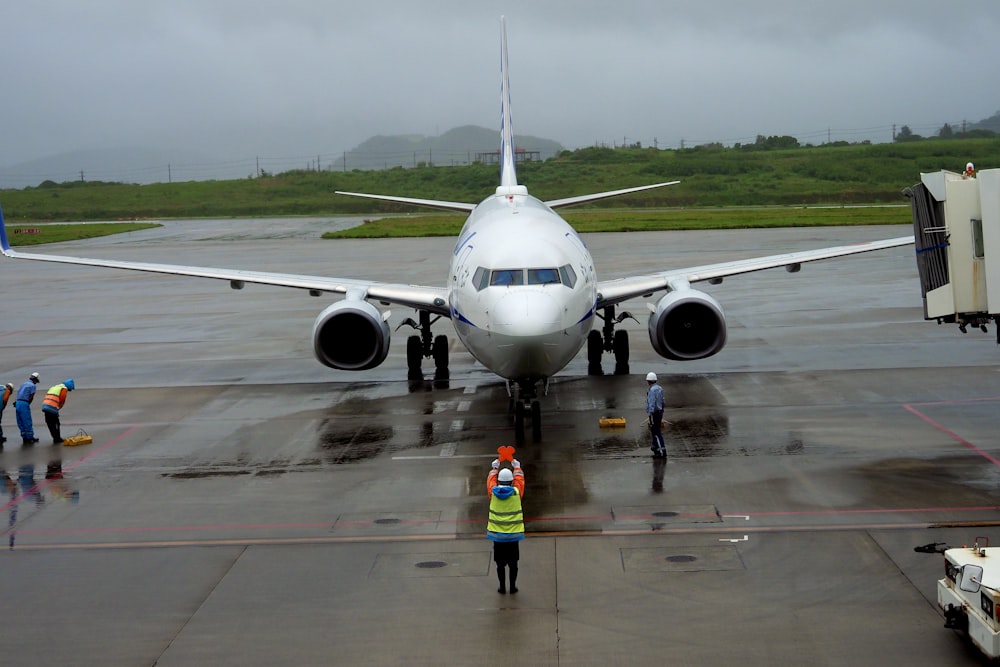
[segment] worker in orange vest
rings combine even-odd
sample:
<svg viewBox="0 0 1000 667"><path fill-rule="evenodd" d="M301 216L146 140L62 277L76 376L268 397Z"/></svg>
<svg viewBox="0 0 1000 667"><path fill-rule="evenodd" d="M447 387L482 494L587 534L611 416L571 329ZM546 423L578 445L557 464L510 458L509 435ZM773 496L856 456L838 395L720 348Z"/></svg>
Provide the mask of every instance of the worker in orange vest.
<svg viewBox="0 0 1000 667"><path fill-rule="evenodd" d="M64 382L51 387L47 392L42 405L42 410L44 414L47 426L53 439L53 444L61 444L63 440L60 433L60 421L59 414L61 409L65 403L67 393L75 389L75 383L73 379L69 379Z"/></svg>
<svg viewBox="0 0 1000 667"><path fill-rule="evenodd" d="M6 383L3 388L2 395L2 401L0 401L0 419L2 419L2 414L8 403L9 399L14 391L14 386L10 383ZM0 424L0 445L8 439L3 435L2 424Z"/></svg>

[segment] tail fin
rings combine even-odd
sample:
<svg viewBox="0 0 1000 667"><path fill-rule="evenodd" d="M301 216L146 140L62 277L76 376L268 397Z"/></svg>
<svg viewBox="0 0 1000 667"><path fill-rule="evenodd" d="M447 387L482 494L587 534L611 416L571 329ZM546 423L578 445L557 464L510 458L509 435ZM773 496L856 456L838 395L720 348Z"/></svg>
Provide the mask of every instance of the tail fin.
<svg viewBox="0 0 1000 667"><path fill-rule="evenodd" d="M511 110L508 71L508 59L505 17L501 16L501 23L501 164L501 187L508 187L517 186L517 180L515 167L513 137L511 123Z"/></svg>
<svg viewBox="0 0 1000 667"><path fill-rule="evenodd" d="M2 209L0 209L0 252L7 254L11 249L7 235L5 223L3 216Z"/></svg>

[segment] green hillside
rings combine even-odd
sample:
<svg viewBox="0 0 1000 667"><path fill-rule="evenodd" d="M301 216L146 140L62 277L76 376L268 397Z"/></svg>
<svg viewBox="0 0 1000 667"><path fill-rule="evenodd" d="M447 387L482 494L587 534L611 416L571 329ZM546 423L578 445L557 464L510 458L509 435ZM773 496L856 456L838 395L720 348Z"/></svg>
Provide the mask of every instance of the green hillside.
<svg viewBox="0 0 1000 667"><path fill-rule="evenodd" d="M544 200L677 179L680 185L596 203L590 209L788 205L808 204L905 203L900 190L919 181L919 173L947 169L959 172L970 159L979 169L996 167L1000 159L1000 139L939 139L889 144L773 148L769 138L752 146L694 148L678 150L590 148L563 152L549 160L523 163L518 168L519 179L536 196ZM475 164L467 166L430 166L372 171L295 171L277 175L236 180L142 185L74 182L59 184L48 182L32 188L0 191L0 203L9 222L353 214L409 211L410 207L335 195L334 189L470 202L477 202L494 191L499 179L496 165Z"/></svg>

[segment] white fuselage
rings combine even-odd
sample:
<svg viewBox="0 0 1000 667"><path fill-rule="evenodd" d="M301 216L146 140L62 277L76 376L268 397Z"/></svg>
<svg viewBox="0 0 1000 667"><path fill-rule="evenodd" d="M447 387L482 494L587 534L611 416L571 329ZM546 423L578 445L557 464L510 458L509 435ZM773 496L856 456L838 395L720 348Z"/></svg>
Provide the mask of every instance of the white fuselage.
<svg viewBox="0 0 1000 667"><path fill-rule="evenodd" d="M458 336L472 355L491 371L509 380L548 378L566 366L582 348L592 327L596 297L596 278L591 255L577 233L545 204L515 186L516 194L499 191L476 207L466 222L454 250L448 282L451 318Z"/></svg>

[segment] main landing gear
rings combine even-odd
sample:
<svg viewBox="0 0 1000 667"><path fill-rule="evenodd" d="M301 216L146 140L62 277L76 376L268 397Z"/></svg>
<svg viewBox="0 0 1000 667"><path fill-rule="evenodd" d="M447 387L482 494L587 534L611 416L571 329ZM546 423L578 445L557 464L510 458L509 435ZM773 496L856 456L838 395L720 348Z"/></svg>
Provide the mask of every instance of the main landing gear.
<svg viewBox="0 0 1000 667"><path fill-rule="evenodd" d="M615 330L615 325L627 319L638 321L629 311L623 311L615 317L615 306L608 306L603 309L603 313L596 313L605 322L601 331L594 329L589 332L587 346L589 375L603 375L602 358L604 352L613 352L615 359L614 375L626 375L630 372L629 365L629 347L628 332L624 330Z"/></svg>
<svg viewBox="0 0 1000 667"><path fill-rule="evenodd" d="M437 316L432 320L429 311L419 310L419 324L411 318L407 318L397 327L397 331L405 325L409 326L418 331L420 335L410 335L407 340L407 356L408 378L411 382L423 382L422 362L424 358L433 358L435 366L434 386L438 388L447 388L450 380L448 338L444 335L432 336L431 325L442 316Z"/></svg>
<svg viewBox="0 0 1000 667"><path fill-rule="evenodd" d="M509 414L513 415L516 445L524 444L525 438L525 420L530 418L532 442L541 442L541 408L537 397L535 380L517 380L513 386L508 379L507 387L510 396L509 407Z"/></svg>

